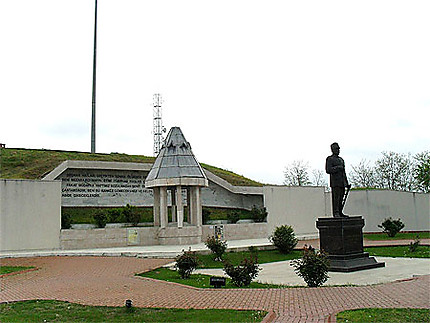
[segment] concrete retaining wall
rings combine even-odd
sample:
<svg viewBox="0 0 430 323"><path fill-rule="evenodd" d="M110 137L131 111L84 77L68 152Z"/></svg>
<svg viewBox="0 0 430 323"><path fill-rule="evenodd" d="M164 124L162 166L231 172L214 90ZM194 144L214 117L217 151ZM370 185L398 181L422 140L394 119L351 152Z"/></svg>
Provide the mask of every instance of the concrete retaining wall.
<svg viewBox="0 0 430 323"><path fill-rule="evenodd" d="M62 206L89 206L116 207L128 204L138 206L152 206L154 202L153 190L145 188L145 180L152 166L148 163L134 163L68 160L62 163L46 176L42 180L61 180ZM262 187L242 187L234 186L205 169L209 182L209 187L202 188L202 202L204 206L215 207L223 207L251 209L253 205L262 206L263 202ZM171 204L170 191L168 191L168 203Z"/></svg>
<svg viewBox="0 0 430 323"><path fill-rule="evenodd" d="M272 233L275 227L286 224L292 226L297 235L317 234L315 223L318 218L325 216L326 204L323 187L299 187L277 186L265 186L263 190L264 194L264 203L268 212L268 232Z"/></svg>
<svg viewBox="0 0 430 323"><path fill-rule="evenodd" d="M159 245L157 235L159 228L153 227L136 227L134 228L105 228L95 229L77 230L75 229L61 230L61 249L65 250L78 249L103 248L118 247L125 247L131 245ZM138 233L136 239L130 239L130 233L134 233L131 230Z"/></svg>
<svg viewBox="0 0 430 323"><path fill-rule="evenodd" d="M366 190L364 191L350 191L344 212L350 215L361 215L365 220L364 232L382 232L378 226L386 218L391 217L395 219L400 218L405 225L404 231L430 231L430 194L414 193L384 190ZM264 203L269 213L268 220L268 229L271 233L275 227L284 224L292 225L296 234L319 234L315 226L315 222L318 217L331 217L331 192L324 192L324 187L302 187L268 186L264 188Z"/></svg>
<svg viewBox="0 0 430 323"><path fill-rule="evenodd" d="M405 225L404 231L426 231L430 230L430 194L415 193L384 190L369 190L365 191L351 191L345 207L345 213L353 215L362 215L365 220L364 232L379 232L382 230L377 226L382 223L385 218L391 217L394 219L400 218ZM331 196L327 198L331 200Z"/></svg>
<svg viewBox="0 0 430 323"><path fill-rule="evenodd" d="M60 246L59 240L61 225L61 181L9 180L0 179L0 251L11 251L39 249L58 249Z"/></svg>
<svg viewBox="0 0 430 323"><path fill-rule="evenodd" d="M263 223L252 223L230 224L222 224L224 233L224 239L228 241L231 240L240 240L253 239L268 238L268 226L265 222ZM215 225L204 225L202 235L202 241L205 241L208 236L214 235L214 231Z"/></svg>
<svg viewBox="0 0 430 323"><path fill-rule="evenodd" d="M75 229L61 230L61 249L65 250L97 248L124 247L132 245L146 246L155 245L166 245L177 244L179 245L196 244L206 240L206 237L214 235L214 225L203 225L201 228L192 226L179 229L175 227L167 227L164 231L157 227L110 228L91 229L81 230ZM267 238L267 223L245 223L241 224L224 224L224 240L233 240ZM134 231L137 235L137 238L130 239Z"/></svg>

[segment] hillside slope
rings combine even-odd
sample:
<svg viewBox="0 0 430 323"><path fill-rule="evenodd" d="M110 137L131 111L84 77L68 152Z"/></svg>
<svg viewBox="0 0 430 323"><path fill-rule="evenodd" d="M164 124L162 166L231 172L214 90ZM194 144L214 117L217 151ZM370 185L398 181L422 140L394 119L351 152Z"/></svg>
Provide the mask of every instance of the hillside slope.
<svg viewBox="0 0 430 323"><path fill-rule="evenodd" d="M28 149L0 148L0 177L8 179L40 179L45 175L51 171L61 163L66 160L112 161L119 162L152 163L155 161L155 157L150 157L138 155L131 155L114 153L108 154L95 154L84 152ZM262 186L262 184L229 171L205 164L201 164L201 166L218 176L224 179L233 185L240 186Z"/></svg>

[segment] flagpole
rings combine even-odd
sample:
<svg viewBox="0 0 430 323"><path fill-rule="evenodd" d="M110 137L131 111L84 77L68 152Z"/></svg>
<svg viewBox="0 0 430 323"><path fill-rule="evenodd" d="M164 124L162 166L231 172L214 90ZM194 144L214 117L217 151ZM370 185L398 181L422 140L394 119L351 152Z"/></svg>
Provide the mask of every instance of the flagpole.
<svg viewBox="0 0 430 323"><path fill-rule="evenodd" d="M92 108L91 131L91 153L95 153L96 147L95 137L96 137L96 102L96 68L97 36L97 0L95 0L95 8L94 31L94 39L93 62L93 72L92 95Z"/></svg>

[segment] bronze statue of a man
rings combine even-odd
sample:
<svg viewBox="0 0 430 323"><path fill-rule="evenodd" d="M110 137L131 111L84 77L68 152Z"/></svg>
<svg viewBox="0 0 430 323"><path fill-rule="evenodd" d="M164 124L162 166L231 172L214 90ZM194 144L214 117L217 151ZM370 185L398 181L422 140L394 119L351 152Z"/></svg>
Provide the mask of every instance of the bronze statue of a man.
<svg viewBox="0 0 430 323"><path fill-rule="evenodd" d="M345 170L345 164L343 159L339 156L340 150L339 144L335 142L331 146L332 155L326 158L326 171L330 176L330 186L332 190L332 205L333 217L347 217L347 215L343 214L343 210L345 193L345 188L349 188L351 187L348 182Z"/></svg>

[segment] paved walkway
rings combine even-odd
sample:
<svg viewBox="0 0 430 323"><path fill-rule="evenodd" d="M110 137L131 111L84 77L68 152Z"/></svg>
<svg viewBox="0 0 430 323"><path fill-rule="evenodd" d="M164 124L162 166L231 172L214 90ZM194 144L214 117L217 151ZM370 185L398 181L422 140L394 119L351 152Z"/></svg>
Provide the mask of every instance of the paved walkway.
<svg viewBox="0 0 430 323"><path fill-rule="evenodd" d="M336 313L348 309L374 307L395 307L430 308L430 274L405 280L376 285L353 287L291 288L283 289L243 289L229 290L199 289L171 283L133 276L134 274L152 269L170 263L173 259L154 259L130 257L106 257L72 256L49 257L15 258L0 259L2 265L23 266L36 266L38 270L2 277L0 289L0 302L34 299L55 299L90 305L100 305L123 306L125 299L131 299L136 307L203 308L256 309L269 311L266 322L325 322L332 321ZM366 271L371 275L373 270Z"/></svg>

